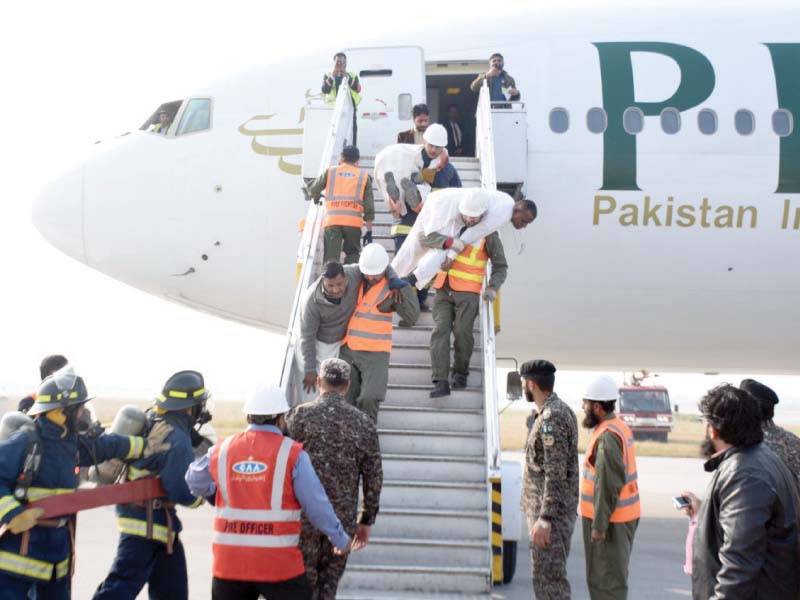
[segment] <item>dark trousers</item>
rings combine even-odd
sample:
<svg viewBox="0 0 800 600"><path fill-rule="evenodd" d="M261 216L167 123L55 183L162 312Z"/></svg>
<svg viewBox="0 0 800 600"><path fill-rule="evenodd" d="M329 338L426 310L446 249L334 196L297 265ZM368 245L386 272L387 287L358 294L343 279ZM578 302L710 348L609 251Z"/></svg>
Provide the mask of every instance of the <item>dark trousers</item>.
<svg viewBox="0 0 800 600"><path fill-rule="evenodd" d="M150 600L188 600L188 591L187 570L184 549L180 540L176 538L173 548L173 554L168 554L165 545L137 536L122 534L119 541L117 553L110 572L105 581L101 583L94 595L92 600L134 600L147 583Z"/></svg>
<svg viewBox="0 0 800 600"><path fill-rule="evenodd" d="M333 553L333 546L327 537L307 523L304 523L300 538L299 546L302 552L306 569L306 574L313 592L313 600L335 600L339 581L344 573L347 562L347 556L338 556Z"/></svg>
<svg viewBox="0 0 800 600"><path fill-rule="evenodd" d="M474 337L473 328L480 309L480 295L472 292L460 292L451 290L447 284L436 292L432 313L434 325L430 343L433 381L448 381L450 369L450 336L453 335L454 359L452 373L468 376L470 362L474 347Z"/></svg>
<svg viewBox="0 0 800 600"><path fill-rule="evenodd" d="M305 574L295 578L279 582L250 582L221 579L216 577L212 577L212 600L257 600L261 595L268 600L312 600L312 593Z"/></svg>
<svg viewBox="0 0 800 600"><path fill-rule="evenodd" d="M423 289L417 291L417 295L420 306L428 298L429 292L430 284ZM393 238L396 253L398 252L405 241L408 235L395 235Z"/></svg>
<svg viewBox="0 0 800 600"><path fill-rule="evenodd" d="M70 577L63 578L56 581L42 582L35 582L31 580L16 577L3 571L0 575L0 600L70 600Z"/></svg>
<svg viewBox="0 0 800 600"><path fill-rule="evenodd" d="M332 261L341 262L341 254L343 250L345 255L344 264L352 264L358 262L360 253L361 229L356 227L342 226L329 226L324 229L324 236L323 240L324 248L323 264Z"/></svg>

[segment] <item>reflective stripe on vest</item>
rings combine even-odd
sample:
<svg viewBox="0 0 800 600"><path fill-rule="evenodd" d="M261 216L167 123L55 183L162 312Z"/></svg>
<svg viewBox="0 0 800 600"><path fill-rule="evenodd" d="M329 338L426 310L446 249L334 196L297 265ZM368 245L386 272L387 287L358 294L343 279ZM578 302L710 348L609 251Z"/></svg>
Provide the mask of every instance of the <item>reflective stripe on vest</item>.
<svg viewBox="0 0 800 600"><path fill-rule="evenodd" d="M325 102L330 104L335 103L338 91L335 84L335 78L331 72L327 76L334 80L331 91L324 95ZM354 90L350 89L350 94L355 107L357 107L361 100L360 94ZM349 79L348 83L348 87L351 82L355 80L356 74L351 72L347 73Z"/></svg>
<svg viewBox="0 0 800 600"><path fill-rule="evenodd" d="M620 439L623 449L623 460L625 468L625 483L609 520L613 523L629 522L639 518L641 513L638 485L638 477L632 431L618 417L600 423L593 432L586 451L581 483L580 506L581 515L590 519L594 519L594 507L593 503L596 475L595 467L591 464L589 459L594 456L595 448L600 437L606 430L610 431Z"/></svg>
<svg viewBox="0 0 800 600"><path fill-rule="evenodd" d="M348 329L344 342L351 350L373 352L391 352L392 346L392 313L383 313L378 310L378 305L389 297L390 292L387 278L383 277L379 282L371 286L368 292L364 295L364 285L360 286L357 306L348 324Z"/></svg>
<svg viewBox="0 0 800 600"><path fill-rule="evenodd" d="M0 551L0 571L6 572L16 575L49 582L52 578L55 569L55 579L60 579L66 576L69 572L69 558L57 563L52 563L23 556L10 552L4 551Z"/></svg>
<svg viewBox="0 0 800 600"><path fill-rule="evenodd" d="M455 259L453 265L449 271L439 271L433 286L440 290L449 279L449 287L455 291L480 293L485 276L489 256L485 250L485 237L479 246L467 246Z"/></svg>
<svg viewBox="0 0 800 600"><path fill-rule="evenodd" d="M51 496L75 492L75 488L53 488L29 487L27 497L29 502L33 502Z"/></svg>
<svg viewBox="0 0 800 600"><path fill-rule="evenodd" d="M361 228L363 224L363 199L367 181L367 173L355 166L347 164L343 164L338 166L329 168L327 179L325 207L325 216L322 227L335 226L345 226Z"/></svg>
<svg viewBox="0 0 800 600"><path fill-rule="evenodd" d="M0 497L0 520L4 517L10 512L17 508L22 506L16 499L13 495L8 495Z"/></svg>
<svg viewBox="0 0 800 600"><path fill-rule="evenodd" d="M210 472L217 484L217 497L215 511L213 545L214 562L213 575L225 579L255 581L278 581L298 576L305 570L298 546L301 527L301 508L294 494L291 474L300 452L300 446L291 439L269 432L248 431L223 441L217 453L212 453Z"/></svg>
<svg viewBox="0 0 800 600"><path fill-rule="evenodd" d="M117 528L120 533L136 536L161 542L165 544L169 544L168 536L169 532L168 527L154 523L152 527L152 536L148 538L148 524L146 520L123 517L118 517L117 524Z"/></svg>

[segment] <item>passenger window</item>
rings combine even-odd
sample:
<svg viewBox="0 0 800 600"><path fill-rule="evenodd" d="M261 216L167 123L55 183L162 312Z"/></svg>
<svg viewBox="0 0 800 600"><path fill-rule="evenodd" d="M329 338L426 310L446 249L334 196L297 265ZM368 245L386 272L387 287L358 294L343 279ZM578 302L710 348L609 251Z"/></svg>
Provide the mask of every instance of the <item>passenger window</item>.
<svg viewBox="0 0 800 600"><path fill-rule="evenodd" d="M642 110L637 107L628 107L623 114L623 125L624 129L628 134L635 135L639 133L643 130L644 116Z"/></svg>
<svg viewBox="0 0 800 600"><path fill-rule="evenodd" d="M705 135L713 135L717 130L718 122L716 112L710 109L701 109L698 114L698 127L701 133Z"/></svg>
<svg viewBox="0 0 800 600"><path fill-rule="evenodd" d="M412 98L411 94L407 93L401 93L398 97L398 118L401 120L408 120L412 118Z"/></svg>
<svg viewBox="0 0 800 600"><path fill-rule="evenodd" d="M156 109L140 128L140 130L148 131L165 135L173 128L172 126L182 104L182 99L164 103Z"/></svg>
<svg viewBox="0 0 800 600"><path fill-rule="evenodd" d="M565 108L555 108L551 110L549 117L549 124L550 128L554 133L561 134L566 132L569 127L569 115Z"/></svg>
<svg viewBox="0 0 800 600"><path fill-rule="evenodd" d="M772 124L773 130L778 136L783 137L790 136L793 130L793 116L791 112L785 109L777 109L772 116Z"/></svg>
<svg viewBox="0 0 800 600"><path fill-rule="evenodd" d="M740 109L735 113L734 122L736 131L741 135L748 135L752 134L755 128L755 119L754 115L750 110L744 109Z"/></svg>
<svg viewBox="0 0 800 600"><path fill-rule="evenodd" d="M668 107L661 112L660 119L662 130L666 133L672 135L679 132L681 125L681 120L680 113L676 108Z"/></svg>
<svg viewBox="0 0 800 600"><path fill-rule="evenodd" d="M180 121L176 135L180 136L190 133L209 129L211 118L211 100L206 98L194 98L189 101L184 111Z"/></svg>
<svg viewBox="0 0 800 600"><path fill-rule="evenodd" d="M591 133L600 134L604 133L607 127L607 115L604 109L597 107L593 107L587 113L587 126Z"/></svg>

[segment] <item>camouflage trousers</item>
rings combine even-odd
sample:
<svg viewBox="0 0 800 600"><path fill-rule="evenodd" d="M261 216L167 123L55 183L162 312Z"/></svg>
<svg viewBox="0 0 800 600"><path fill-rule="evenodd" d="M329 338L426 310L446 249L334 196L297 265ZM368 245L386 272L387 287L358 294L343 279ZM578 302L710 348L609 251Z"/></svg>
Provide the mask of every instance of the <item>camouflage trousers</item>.
<svg viewBox="0 0 800 600"><path fill-rule="evenodd" d="M333 554L333 546L326 536L311 526L305 524L301 531L299 547L302 553L306 570L306 575L312 590L312 600L335 600L339 581L344 573L347 561L347 557L338 556Z"/></svg>
<svg viewBox="0 0 800 600"><path fill-rule="evenodd" d="M551 528L550 545L543 549L538 548L531 542L532 575L535 600L571 600L571 589L568 581L566 568L576 517L570 516L562 518L550 520ZM536 519L528 518L529 532L533 529Z"/></svg>

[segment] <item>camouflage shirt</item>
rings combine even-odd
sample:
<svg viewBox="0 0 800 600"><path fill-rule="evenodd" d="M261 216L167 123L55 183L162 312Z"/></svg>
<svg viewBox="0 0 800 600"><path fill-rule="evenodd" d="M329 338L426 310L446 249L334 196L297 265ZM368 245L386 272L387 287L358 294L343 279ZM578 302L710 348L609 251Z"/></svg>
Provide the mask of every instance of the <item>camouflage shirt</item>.
<svg viewBox="0 0 800 600"><path fill-rule="evenodd" d="M553 393L545 401L540 411L532 414L528 421L529 432L525 447L526 456L523 476L521 508L530 519L541 518L548 519L574 517L577 511L579 488L579 473L577 444L578 438L577 418L571 408Z"/></svg>
<svg viewBox="0 0 800 600"><path fill-rule="evenodd" d="M377 429L371 418L347 402L346 397L338 393L330 392L323 394L313 401L292 408L286 418L290 437L302 443L339 519L348 534L353 535L357 523L373 525L378 512L383 478L381 457ZM363 504L357 520L359 481L363 484Z"/></svg>
<svg viewBox="0 0 800 600"><path fill-rule="evenodd" d="M792 433L778 426L771 421L764 429L764 442L772 451L780 457L788 468L796 478L800 478L800 438Z"/></svg>

